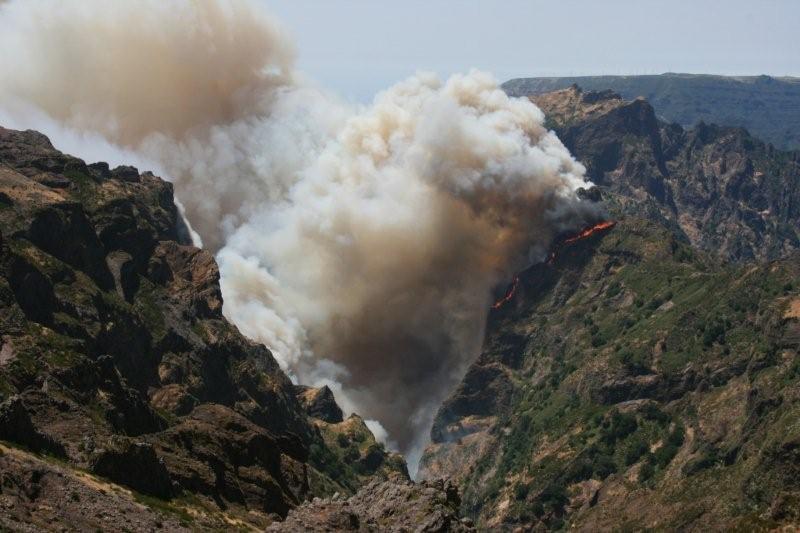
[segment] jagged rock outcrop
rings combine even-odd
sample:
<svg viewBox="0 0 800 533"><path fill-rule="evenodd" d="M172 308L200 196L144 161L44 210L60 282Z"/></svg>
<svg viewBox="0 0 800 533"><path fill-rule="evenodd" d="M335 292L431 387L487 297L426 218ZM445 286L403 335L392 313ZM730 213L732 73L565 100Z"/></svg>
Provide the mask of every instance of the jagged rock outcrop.
<svg viewBox="0 0 800 533"><path fill-rule="evenodd" d="M145 442L139 442L120 437L114 437L106 444L104 449L95 450L90 463L90 471L117 483L128 486L140 492L165 499L171 498L174 491L169 473L163 462L156 453L152 445Z"/></svg>
<svg viewBox="0 0 800 533"><path fill-rule="evenodd" d="M331 476L347 487L354 490L362 484L374 479L410 479L403 456L393 452L387 452L382 444L378 442L364 420L356 414L351 414L347 419L343 419L343 412L336 402L332 392L328 386L316 388L298 385L295 390L297 396L326 445L326 448L314 448L319 464L332 469ZM348 464L351 468L345 471L339 465Z"/></svg>
<svg viewBox="0 0 800 533"><path fill-rule="evenodd" d="M337 404L333 394L329 387L325 386L319 388L315 388L304 386L294 386L298 399L308 415L312 417L328 423L334 424L343 422L343 414L341 409Z"/></svg>
<svg viewBox="0 0 800 533"><path fill-rule="evenodd" d="M35 428L25 407L19 396L13 396L0 404L0 439L13 440L35 451L42 453L49 453L63 458L66 453L63 446L51 437L42 433Z"/></svg>

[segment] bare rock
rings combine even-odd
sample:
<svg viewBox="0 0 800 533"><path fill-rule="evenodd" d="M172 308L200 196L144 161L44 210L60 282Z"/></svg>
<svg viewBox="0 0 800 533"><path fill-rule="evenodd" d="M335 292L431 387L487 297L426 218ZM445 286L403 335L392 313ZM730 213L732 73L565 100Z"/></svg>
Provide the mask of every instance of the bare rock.
<svg viewBox="0 0 800 533"><path fill-rule="evenodd" d="M152 256L149 267L149 276L160 283L167 285L171 296L175 299L188 303L195 316L202 318L220 318L222 309L222 297L219 285L219 271L213 256L206 251L190 246L184 246L172 241L160 242Z"/></svg>
<svg viewBox="0 0 800 533"><path fill-rule="evenodd" d="M183 489L192 493L206 495L216 500L241 503L249 507L283 515L306 494L307 482L303 475L294 471L295 460L282 455L280 445L272 435L234 411L222 405L205 404L198 407L177 425L154 437L154 442L172 477Z"/></svg>
<svg viewBox="0 0 800 533"><path fill-rule="evenodd" d="M329 499L324 500L316 499L291 511L284 522L272 525L267 531L297 532L318 531L399 532L404 531L427 532L457 532L476 531L469 520L462 520L458 513L460 502L457 487L448 481L440 480L416 484L399 478L387 481L372 481L347 500Z"/></svg>
<svg viewBox="0 0 800 533"><path fill-rule="evenodd" d="M341 409L336 402L333 394L329 387L325 386L319 388L315 388L303 386L295 386L295 391L298 399L309 416L330 423L339 423L343 421L343 414Z"/></svg>
<svg viewBox="0 0 800 533"><path fill-rule="evenodd" d="M139 442L119 437L115 437L108 442L104 449L98 450L92 460L90 469L94 473L107 478L117 483L126 485L143 493L162 498L168 498L172 496L172 483L164 463L156 454L152 445L145 442Z"/></svg>

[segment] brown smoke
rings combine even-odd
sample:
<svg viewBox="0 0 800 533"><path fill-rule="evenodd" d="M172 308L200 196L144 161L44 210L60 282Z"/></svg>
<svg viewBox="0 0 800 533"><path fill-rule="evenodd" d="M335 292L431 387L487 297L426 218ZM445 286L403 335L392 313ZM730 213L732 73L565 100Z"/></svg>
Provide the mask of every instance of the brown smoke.
<svg viewBox="0 0 800 533"><path fill-rule="evenodd" d="M0 42L4 72L15 73L0 80L0 93L7 105L37 108L67 127L95 134L157 162L176 183L177 192L205 243L219 253L226 314L247 334L271 347L284 367L301 382L333 385L345 406L380 422L403 451L416 451L423 445L433 412L478 352L494 289L531 260L542 258L555 233L581 225L591 207L578 200L576 190L585 185L584 172L554 135L543 127L543 114L527 100L508 99L491 76L475 71L443 82L429 74L417 74L382 93L366 109L354 109L304 82L292 69L292 48L276 25L251 0L115 1L25 1L13 1L0 8ZM14 59L4 52L18 49Z"/></svg>
<svg viewBox="0 0 800 533"><path fill-rule="evenodd" d="M273 88L287 83L293 59L292 48L277 28L251 2L159 2L150 0L142 2L46 2L32 0L28 2L13 2L5 8L4 18L16 27L3 40L4 58L15 67L12 76L5 70L4 93L23 98L59 120L77 127L96 130L122 144L136 144L155 131L179 138L192 131L206 130L211 126L228 123L254 112Z"/></svg>

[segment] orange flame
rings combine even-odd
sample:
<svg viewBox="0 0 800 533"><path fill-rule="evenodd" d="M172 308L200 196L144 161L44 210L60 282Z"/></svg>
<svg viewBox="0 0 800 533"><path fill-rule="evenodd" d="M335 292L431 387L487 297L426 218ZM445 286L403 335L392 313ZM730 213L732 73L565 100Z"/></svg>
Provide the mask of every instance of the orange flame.
<svg viewBox="0 0 800 533"><path fill-rule="evenodd" d="M585 228L577 234L567 238L560 242L551 252L546 262L551 265L555 262L558 253L564 245L568 245L587 238L599 232L612 228L616 225L616 221L603 221Z"/></svg>
<svg viewBox="0 0 800 533"><path fill-rule="evenodd" d="M519 283L519 276L515 275L513 279L512 283L504 297L498 300L492 305L492 309L499 309L513 298Z"/></svg>
<svg viewBox="0 0 800 533"><path fill-rule="evenodd" d="M587 238L601 231L613 228L617 223L614 221L603 221L585 228L575 235L567 238L562 241L551 251L546 262L548 264L553 264L557 256L557 252L565 245L571 244L583 239ZM505 295L492 305L492 309L499 309L511 300L514 296L519 284L519 277L517 274L513 279L512 283Z"/></svg>
<svg viewBox="0 0 800 533"><path fill-rule="evenodd" d="M604 221L591 226L586 228L576 235L572 237L568 238L563 241L563 244L569 244L588 237L594 234L599 231L612 228L616 225L616 221Z"/></svg>

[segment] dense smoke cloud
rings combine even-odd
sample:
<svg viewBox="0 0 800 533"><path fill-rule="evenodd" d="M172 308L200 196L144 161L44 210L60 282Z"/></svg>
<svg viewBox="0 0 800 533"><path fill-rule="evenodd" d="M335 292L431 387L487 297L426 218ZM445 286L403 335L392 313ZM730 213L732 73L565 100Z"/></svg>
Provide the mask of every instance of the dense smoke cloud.
<svg viewBox="0 0 800 533"><path fill-rule="evenodd" d="M0 8L0 46L4 76L0 83L0 96L11 114L37 110L71 130L97 136L155 162L174 181L190 220L220 262L226 315L250 336L270 346L283 366L302 383L332 385L344 407L379 421L404 452L419 452L435 409L478 352L493 292L518 269L542 256L556 232L580 226L591 208L578 200L575 190L586 185L583 168L543 125L543 114L528 100L508 99L491 76L476 71L442 81L430 74L418 74L381 93L368 108L353 108L301 79L292 67L292 48L277 25L249 0L218 0L169 2L39 1L14 1Z"/></svg>

